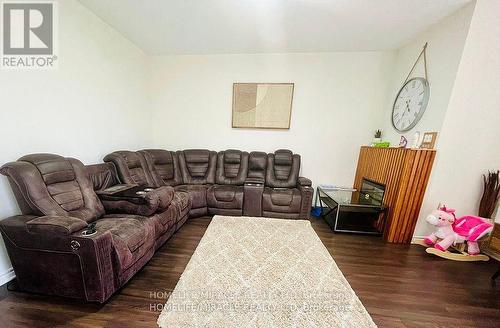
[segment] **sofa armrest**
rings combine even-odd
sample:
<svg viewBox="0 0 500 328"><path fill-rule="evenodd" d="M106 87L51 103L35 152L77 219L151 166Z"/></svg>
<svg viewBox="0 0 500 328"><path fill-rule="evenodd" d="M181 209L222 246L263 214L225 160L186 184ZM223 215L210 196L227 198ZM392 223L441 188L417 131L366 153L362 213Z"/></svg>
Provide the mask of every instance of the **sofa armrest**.
<svg viewBox="0 0 500 328"><path fill-rule="evenodd" d="M168 186L165 186L146 192L142 195L133 197L130 196L130 192L125 195L119 193L111 195L107 194L98 194L105 208L106 212L113 213L132 214L144 216L149 216L157 212L161 212L167 209L170 205L174 196L174 189Z"/></svg>
<svg viewBox="0 0 500 328"><path fill-rule="evenodd" d="M159 199L159 210L163 210L167 209L170 205L174 197L174 192L175 194L174 188L170 186L162 186L150 192L156 194Z"/></svg>
<svg viewBox="0 0 500 328"><path fill-rule="evenodd" d="M299 216L302 218L306 219L310 217L310 213L312 205L313 190L312 186L312 182L310 179L303 177L299 177L298 180L298 189L300 190L302 197L301 204L301 208Z"/></svg>
<svg viewBox="0 0 500 328"><path fill-rule="evenodd" d="M312 181L310 179L303 177L299 177L298 180L298 185L304 187L311 187L312 185Z"/></svg>
<svg viewBox="0 0 500 328"><path fill-rule="evenodd" d="M159 198L156 196L150 197L144 196L144 203L140 204L132 200L126 199L111 199L101 198L101 201L105 209L106 213L130 214L144 216L150 216L155 213L158 209L159 205Z"/></svg>
<svg viewBox="0 0 500 328"><path fill-rule="evenodd" d="M73 233L83 229L87 226L87 222L78 218L66 216L41 216L26 222L26 226L28 231L34 233L46 234L47 233L54 234L69 235Z"/></svg>
<svg viewBox="0 0 500 328"><path fill-rule="evenodd" d="M244 186L243 209L243 215L246 216L256 216L254 217L262 216L262 200L264 189L264 179L260 178L246 178Z"/></svg>
<svg viewBox="0 0 500 328"><path fill-rule="evenodd" d="M252 178L250 177L245 180L245 185L263 185L265 181L263 178L259 178L255 177Z"/></svg>
<svg viewBox="0 0 500 328"><path fill-rule="evenodd" d="M71 217L39 217L28 215L16 215L0 221L0 229L21 290L65 296L75 298L83 298L88 301L103 302L109 298L116 289L114 282L115 276L113 265L113 236L108 231L90 236L83 236L79 230L67 235L67 231L76 230L79 225L83 226L85 221ZM46 233L49 231L58 233Z"/></svg>

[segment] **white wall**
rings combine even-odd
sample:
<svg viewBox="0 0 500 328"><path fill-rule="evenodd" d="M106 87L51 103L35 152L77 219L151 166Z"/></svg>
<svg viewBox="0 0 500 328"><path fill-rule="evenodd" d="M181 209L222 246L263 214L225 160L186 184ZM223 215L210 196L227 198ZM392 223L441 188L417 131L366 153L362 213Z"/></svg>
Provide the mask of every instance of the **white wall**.
<svg viewBox="0 0 500 328"><path fill-rule="evenodd" d="M477 2L467 39L441 132L441 137L438 144L438 152L421 212L421 216L416 228L415 235L422 236L431 230L424 220L425 215L441 202L457 209L458 215L477 214L479 200L482 193L481 175L489 169L500 169L500 94L498 86L500 74L500 26L498 16L500 12L500 0L482 0Z"/></svg>
<svg viewBox="0 0 500 328"><path fill-rule="evenodd" d="M379 126L381 119L380 115L385 101L389 65L393 58L391 53L372 52L356 53L339 53L236 55L169 56L154 57L151 63L151 80L154 139L157 147L169 149L206 148L217 150L233 148L251 151L256 150L271 152L280 148L288 148L302 155L302 175L311 178L314 184L331 183L352 186L360 146L370 143L374 129ZM295 82L290 130L231 129L232 87L234 82Z"/></svg>
<svg viewBox="0 0 500 328"><path fill-rule="evenodd" d="M440 131L448 105L453 85L465 42L474 7L474 1L455 13L434 25L416 37L412 42L398 50L391 73L391 81L383 118L384 118L382 127L384 139L391 142L394 147L398 145L402 134L411 142L416 131L424 132L429 131ZM393 102L405 79L423 47L428 41L427 54L428 78L430 85L430 98L425 114L417 125L408 132L402 133L392 127L392 110ZM424 77L424 62L422 57L410 78L419 76Z"/></svg>
<svg viewBox="0 0 500 328"><path fill-rule="evenodd" d="M101 162L104 155L111 151L122 148L132 149L150 145L149 132L150 122L147 84L146 55L77 2L72 0L59 1L59 69L47 71L0 71L0 98L2 102L0 109L0 139L2 143L0 155L0 164L15 160L24 154L38 152L50 152L78 158L87 164ZM5 177L0 177L0 219L20 212ZM0 244L0 280L9 278L10 264L2 241Z"/></svg>

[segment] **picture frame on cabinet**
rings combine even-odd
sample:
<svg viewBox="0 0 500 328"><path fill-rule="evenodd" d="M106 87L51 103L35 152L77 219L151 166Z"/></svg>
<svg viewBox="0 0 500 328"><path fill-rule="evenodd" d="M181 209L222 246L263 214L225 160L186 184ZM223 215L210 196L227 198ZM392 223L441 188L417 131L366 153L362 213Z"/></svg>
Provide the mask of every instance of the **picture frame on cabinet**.
<svg viewBox="0 0 500 328"><path fill-rule="evenodd" d="M434 149L437 138L437 132L425 132L423 136L420 148L425 149Z"/></svg>

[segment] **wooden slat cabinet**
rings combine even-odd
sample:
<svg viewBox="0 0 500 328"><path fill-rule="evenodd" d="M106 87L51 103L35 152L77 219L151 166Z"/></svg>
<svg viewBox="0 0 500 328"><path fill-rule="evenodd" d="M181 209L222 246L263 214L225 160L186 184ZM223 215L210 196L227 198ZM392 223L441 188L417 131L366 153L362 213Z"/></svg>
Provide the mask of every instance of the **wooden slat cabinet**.
<svg viewBox="0 0 500 328"><path fill-rule="evenodd" d="M360 189L362 178L367 178L386 185L386 192L384 198L384 202L389 208L387 215L387 222L384 232L384 240L395 243L410 243L419 214L421 205L432 167L436 152L435 150L419 149L389 148L361 147L354 184L354 188Z"/></svg>

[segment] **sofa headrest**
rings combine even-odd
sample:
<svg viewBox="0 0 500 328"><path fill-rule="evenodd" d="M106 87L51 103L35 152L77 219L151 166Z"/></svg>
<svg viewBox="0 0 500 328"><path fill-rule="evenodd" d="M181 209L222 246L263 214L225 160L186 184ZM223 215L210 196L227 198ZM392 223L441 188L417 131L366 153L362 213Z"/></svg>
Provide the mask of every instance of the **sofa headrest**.
<svg viewBox="0 0 500 328"><path fill-rule="evenodd" d="M117 158L118 158L124 161L129 169L132 169L141 167L141 160L140 155L136 152L123 150L121 151L116 151L112 153L105 156L104 159L105 162L116 162Z"/></svg>
<svg viewBox="0 0 500 328"><path fill-rule="evenodd" d="M75 174L73 169L69 161L65 158L61 156L52 154L32 154L21 157L17 160L27 162L33 164L37 168L41 175L46 185L50 185L56 183L71 181L75 179Z"/></svg>
<svg viewBox="0 0 500 328"><path fill-rule="evenodd" d="M183 151L186 162L191 163L208 163L209 161L210 152L209 150L199 149L192 149L188 150Z"/></svg>
<svg viewBox="0 0 500 328"><path fill-rule="evenodd" d="M274 161L276 165L285 165L289 166L293 164L292 163L293 153L289 150L284 149L280 149L280 150L275 151L274 156L275 154L275 159Z"/></svg>
<svg viewBox="0 0 500 328"><path fill-rule="evenodd" d="M242 152L238 150L226 150L224 153L224 163L229 164L240 164L241 162L241 160Z"/></svg>
<svg viewBox="0 0 500 328"><path fill-rule="evenodd" d="M170 151L159 149L147 149L142 151L150 155L153 161L154 166L155 165L159 165L172 164L174 161L172 154Z"/></svg>

